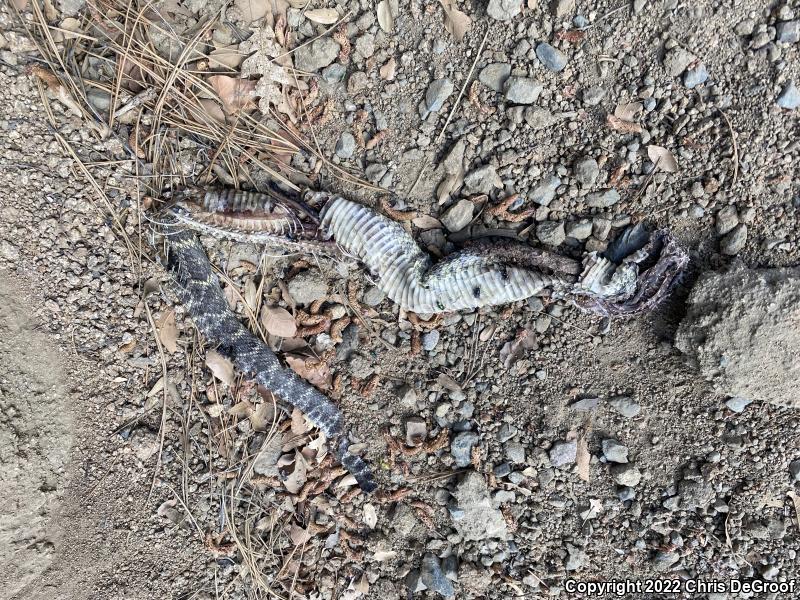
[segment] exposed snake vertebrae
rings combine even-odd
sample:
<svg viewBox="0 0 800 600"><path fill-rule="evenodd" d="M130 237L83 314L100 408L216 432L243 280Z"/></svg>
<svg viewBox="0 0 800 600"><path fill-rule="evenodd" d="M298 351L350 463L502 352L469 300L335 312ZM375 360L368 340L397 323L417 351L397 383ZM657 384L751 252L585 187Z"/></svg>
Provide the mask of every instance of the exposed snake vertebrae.
<svg viewBox="0 0 800 600"><path fill-rule="evenodd" d="M230 309L195 232L294 251L353 256L367 267L379 288L405 310L421 313L447 312L510 303L546 292L555 297L567 298L581 308L605 316L633 315L653 308L667 295L689 259L667 232L659 231L650 236L642 226L631 227L602 254L590 253L581 262L519 243L476 246L451 254L436 263L417 245L412 236L397 223L357 203L326 192L306 192L303 201L276 190L266 193L232 191L188 191L174 195L167 209L163 230L168 247L169 267L174 274L180 296L201 333L244 372L289 403L299 408L332 442L335 454L366 491L376 488L370 471L364 460L349 453L341 412L322 394L281 364L273 352L244 326ZM320 207L319 213L308 205Z"/></svg>

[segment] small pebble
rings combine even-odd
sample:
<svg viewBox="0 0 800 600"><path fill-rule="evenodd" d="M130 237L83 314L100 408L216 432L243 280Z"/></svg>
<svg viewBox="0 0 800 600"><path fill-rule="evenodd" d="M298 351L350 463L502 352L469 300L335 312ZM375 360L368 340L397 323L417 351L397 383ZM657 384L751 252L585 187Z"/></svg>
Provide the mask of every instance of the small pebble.
<svg viewBox="0 0 800 600"><path fill-rule="evenodd" d="M576 461L577 451L577 441L560 441L555 443L554 443L549 452L549 457L552 467L559 467L572 464Z"/></svg>
<svg viewBox="0 0 800 600"><path fill-rule="evenodd" d="M563 70L567 63L567 58L563 53L548 43L542 42L536 46L536 55L544 66L548 69L555 72L559 72Z"/></svg>

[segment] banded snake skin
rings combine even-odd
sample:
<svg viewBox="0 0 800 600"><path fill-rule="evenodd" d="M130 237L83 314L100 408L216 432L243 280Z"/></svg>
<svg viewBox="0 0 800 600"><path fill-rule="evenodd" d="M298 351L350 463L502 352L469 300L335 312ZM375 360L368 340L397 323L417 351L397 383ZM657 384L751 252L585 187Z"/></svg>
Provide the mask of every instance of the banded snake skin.
<svg viewBox="0 0 800 600"><path fill-rule="evenodd" d="M548 291L554 297L567 298L580 308L606 317L634 315L652 309L666 297L688 262L688 255L665 230L650 234L641 226L631 227L610 245L604 256L591 252L581 262L521 244L481 245L450 254L435 264L401 225L361 205L328 192L307 191L300 200L274 188L266 193L231 190L185 190L172 196L165 209L161 227L168 250L167 266L175 278L178 298L184 303L200 333L243 372L305 414L308 419L325 434L341 464L352 473L361 488L368 492L377 488L366 461L349 453L343 415L325 396L280 363L276 355L241 323L229 306L196 233L296 252L352 257L362 262L374 277L378 288L404 309L418 313L448 312L511 303Z"/></svg>

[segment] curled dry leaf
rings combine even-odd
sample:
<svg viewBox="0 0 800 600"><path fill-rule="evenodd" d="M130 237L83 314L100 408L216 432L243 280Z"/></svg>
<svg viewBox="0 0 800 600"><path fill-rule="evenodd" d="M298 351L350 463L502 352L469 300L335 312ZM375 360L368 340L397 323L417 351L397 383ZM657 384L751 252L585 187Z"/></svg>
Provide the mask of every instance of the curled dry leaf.
<svg viewBox="0 0 800 600"><path fill-rule="evenodd" d="M288 338L294 337L297 331L297 326L294 317L286 309L278 307L268 307L262 313L262 324L268 333L277 337Z"/></svg>
<svg viewBox="0 0 800 600"><path fill-rule="evenodd" d="M165 349L171 354L177 352L177 330L175 320L175 314L174 310L170 310L161 317L157 323L158 334L161 342Z"/></svg>
<svg viewBox="0 0 800 600"><path fill-rule="evenodd" d="M301 546L310 540L312 536L307 530L300 527L293 523L292 522L290 529L289 536L291 541L293 545L297 546Z"/></svg>
<svg viewBox="0 0 800 600"><path fill-rule="evenodd" d="M374 505L368 503L364 505L364 522L370 529L374 529L377 523L377 513L376 509Z"/></svg>
<svg viewBox="0 0 800 600"><path fill-rule="evenodd" d="M471 27L471 18L463 12L456 8L455 0L439 0L444 10L445 18L444 25L446 30L458 41L462 41L464 37Z"/></svg>
<svg viewBox="0 0 800 600"><path fill-rule="evenodd" d="M327 390L331 388L332 377L330 370L327 364L316 359L298 356L286 355L285 358L288 365L300 376L307 380L308 382L322 390Z"/></svg>
<svg viewBox="0 0 800 600"><path fill-rule="evenodd" d="M394 18L389 0L383 0L377 4L377 17L380 28L387 33L392 33L394 26Z"/></svg>
<svg viewBox="0 0 800 600"><path fill-rule="evenodd" d="M224 357L215 350L209 350L206 355L206 365L215 377L227 385L232 386L234 381L233 370L233 365L230 360Z"/></svg>
<svg viewBox="0 0 800 600"><path fill-rule="evenodd" d="M615 130L624 133L642 133L642 127L637 123L621 119L613 115L607 115L607 122L610 127Z"/></svg>
<svg viewBox="0 0 800 600"><path fill-rule="evenodd" d="M209 65L211 69L237 69L242 62L244 57L240 51L238 43L231 45L218 47L209 54Z"/></svg>
<svg viewBox="0 0 800 600"><path fill-rule="evenodd" d="M318 9L310 10L305 12L305 17L313 22L326 25L330 25L335 23L340 19L339 14L334 8L320 8Z"/></svg>
<svg viewBox="0 0 800 600"><path fill-rule="evenodd" d="M288 475L284 481L284 485L289 492L296 495L301 490L307 479L307 465L305 460L301 453L295 450L294 466L294 470Z"/></svg>
<svg viewBox="0 0 800 600"><path fill-rule="evenodd" d="M679 169L675 156L667 149L663 147L655 145L648 145L647 150L650 161L657 165L660 170L670 173L677 173Z"/></svg>
<svg viewBox="0 0 800 600"><path fill-rule="evenodd" d="M235 78L224 75L215 75L208 78L208 82L217 93L223 104L223 108L227 114L234 114L240 111L255 108L255 103L256 95L255 90L257 82L247 79Z"/></svg>

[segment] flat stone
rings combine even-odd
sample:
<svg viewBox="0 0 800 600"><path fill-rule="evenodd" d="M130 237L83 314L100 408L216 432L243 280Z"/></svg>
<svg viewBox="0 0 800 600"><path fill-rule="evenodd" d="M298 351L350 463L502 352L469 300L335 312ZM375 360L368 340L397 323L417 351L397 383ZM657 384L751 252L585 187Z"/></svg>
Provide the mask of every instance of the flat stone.
<svg viewBox="0 0 800 600"><path fill-rule="evenodd" d="M735 206L729 204L718 211L715 217L715 228L718 235L723 235L731 231L739 222L738 212Z"/></svg>
<svg viewBox="0 0 800 600"><path fill-rule="evenodd" d="M574 164L574 173L576 178L581 185L585 187L591 187L595 182L599 175L599 166L597 162L594 158L588 156L580 159Z"/></svg>
<svg viewBox="0 0 800 600"><path fill-rule="evenodd" d="M585 105L590 106L598 106L605 96L608 90L600 86L594 86L583 89L582 98Z"/></svg>
<svg viewBox="0 0 800 600"><path fill-rule="evenodd" d="M623 464L628 462L628 448L617 441L613 439L604 439L602 442L602 452L607 461L615 463Z"/></svg>
<svg viewBox="0 0 800 600"><path fill-rule="evenodd" d="M552 246L559 246L566 238L564 223L563 221L544 221L536 225L536 236L538 240L547 245Z"/></svg>
<svg viewBox="0 0 800 600"><path fill-rule="evenodd" d="M615 464L611 466L611 474L615 483L621 486L634 487L641 481L641 472L633 464L629 463L625 464Z"/></svg>
<svg viewBox="0 0 800 600"><path fill-rule="evenodd" d="M454 494L461 517L453 521L453 525L464 540L469 541L484 540L494 538L502 540L506 540L508 536L508 529L504 518L500 510L494 507L485 480L481 474L474 472L469 472L457 486Z"/></svg>
<svg viewBox="0 0 800 600"><path fill-rule="evenodd" d="M736 396L726 400L725 404L730 410L734 412L739 413L743 412L748 405L752 403L752 400L737 396Z"/></svg>
<svg viewBox="0 0 800 600"><path fill-rule="evenodd" d="M454 91L453 83L447 77L433 81L428 87L425 98L425 103L426 109L430 112L436 112L440 110L447 99Z"/></svg>
<svg viewBox="0 0 800 600"><path fill-rule="evenodd" d="M351 158L355 150L356 144L354 136L348 132L343 132L336 144L335 151L336 155L343 159L347 159Z"/></svg>
<svg viewBox="0 0 800 600"><path fill-rule="evenodd" d="M520 13L522 4L519 0L489 0L487 8L487 14L494 19L501 21L507 21L512 19Z"/></svg>
<svg viewBox="0 0 800 600"><path fill-rule="evenodd" d="M507 101L518 104L531 104L537 100L543 89L543 86L535 80L529 78L512 76L507 79L504 85L505 96Z"/></svg>
<svg viewBox="0 0 800 600"><path fill-rule="evenodd" d="M540 61L547 69L555 72L559 72L564 69L567 63L567 58L562 52L546 42L540 42L536 48L536 54Z"/></svg>
<svg viewBox="0 0 800 600"><path fill-rule="evenodd" d="M705 65L701 62L694 67L686 70L683 76L683 82L685 87L692 89L706 82L709 76Z"/></svg>
<svg viewBox="0 0 800 600"><path fill-rule="evenodd" d="M479 443L479 437L476 432L466 431L458 434L454 437L451 443L450 452L457 467L462 468L471 465L471 457L472 448Z"/></svg>
<svg viewBox="0 0 800 600"><path fill-rule="evenodd" d="M426 553L423 559L420 571L420 578L426 588L437 593L444 598L450 598L454 596L455 592L452 584L443 571L438 557L431 553Z"/></svg>
<svg viewBox="0 0 800 600"><path fill-rule="evenodd" d="M482 69L479 75L479 81L491 89L497 92L501 92L506 81L509 77L511 72L511 65L507 63L491 63Z"/></svg>
<svg viewBox="0 0 800 600"><path fill-rule="evenodd" d="M665 53L664 62L664 66L667 71L672 77L676 77L682 74L696 58L694 54L679 46L677 46Z"/></svg>
<svg viewBox="0 0 800 600"><path fill-rule="evenodd" d="M508 442L506 445L506 459L510 462L520 464L525 463L525 450L524 445L518 442Z"/></svg>
<svg viewBox="0 0 800 600"><path fill-rule="evenodd" d="M338 62L329 65L323 69L321 76L324 81L329 84L334 84L339 83L344 80L347 70L345 66Z"/></svg>
<svg viewBox="0 0 800 600"><path fill-rule="evenodd" d="M338 56L340 49L340 45L329 37L322 37L305 46L298 48L294 54L294 58L295 68L302 71L314 72L331 64Z"/></svg>
<svg viewBox="0 0 800 600"><path fill-rule="evenodd" d="M550 4L551 12L558 18L562 18L575 12L576 8L576 0L552 0Z"/></svg>
<svg viewBox="0 0 800 600"><path fill-rule="evenodd" d="M368 306L373 307L377 306L385 299L386 295L381 289L376 286L372 286L365 291L363 298L363 302Z"/></svg>
<svg viewBox="0 0 800 600"><path fill-rule="evenodd" d="M565 566L565 571L576 571L582 568L588 561L588 556L584 550L571 544L567 544L567 551L568 557Z"/></svg>
<svg viewBox="0 0 800 600"><path fill-rule="evenodd" d="M795 81L790 81L783 89L777 100L777 104L782 108L793 110L800 107L800 92L794 82Z"/></svg>
<svg viewBox="0 0 800 600"><path fill-rule="evenodd" d="M329 289L327 281L316 268L301 272L290 280L287 287L292 298L296 303L303 305L310 304L317 300L327 297Z"/></svg>
<svg viewBox="0 0 800 600"><path fill-rule="evenodd" d="M720 243L720 248L722 253L729 256L733 256L737 254L745 247L747 240L747 226L740 223L729 233L723 237Z"/></svg>
<svg viewBox="0 0 800 600"><path fill-rule="evenodd" d="M469 224L473 217L474 209L474 205L469 199L462 199L445 211L440 220L449 232L456 232L461 230Z"/></svg>
<svg viewBox="0 0 800 600"><path fill-rule="evenodd" d="M594 397L580 399L569 406L569 408L577 412L589 412L595 410L598 406L600 402L600 398Z"/></svg>
<svg viewBox="0 0 800 600"><path fill-rule="evenodd" d="M587 219L583 219L576 222L571 222L565 225L565 233L567 237L582 241L590 237L592 230L592 222Z"/></svg>
<svg viewBox="0 0 800 600"><path fill-rule="evenodd" d="M440 338L440 334L438 330L434 329L424 334L423 335L421 340L423 349L428 352L433 351L436 347L438 343Z"/></svg>
<svg viewBox="0 0 800 600"><path fill-rule="evenodd" d="M571 441L560 441L553 444L548 454L552 467L560 467L575 463L577 454L577 442L573 440Z"/></svg>
<svg viewBox="0 0 800 600"><path fill-rule="evenodd" d="M544 206L548 206L555 196L558 187L561 183L560 178L554 174L550 174L537 185L529 194L529 199L538 204Z"/></svg>
<svg viewBox="0 0 800 600"><path fill-rule="evenodd" d="M423 442L427 436L427 426L425 420L420 417L411 417L406 420L405 426L406 432L406 445L411 447L416 446Z"/></svg>
<svg viewBox="0 0 800 600"><path fill-rule="evenodd" d="M785 21L777 23L776 28L776 38L778 42L790 44L800 41L800 20L793 20L791 21Z"/></svg>
<svg viewBox="0 0 800 600"><path fill-rule="evenodd" d="M495 167L491 165L484 165L473 170L464 177L464 182L467 187L479 193L490 194L494 189L503 187L502 181L496 171Z"/></svg>
<svg viewBox="0 0 800 600"><path fill-rule="evenodd" d="M617 396L609 400L609 405L621 415L627 418L632 418L637 416L641 410L641 406L628 396Z"/></svg>
<svg viewBox="0 0 800 600"><path fill-rule="evenodd" d="M621 199L620 194L614 188L589 194L586 201L587 206L594 208L607 208L613 206Z"/></svg>

